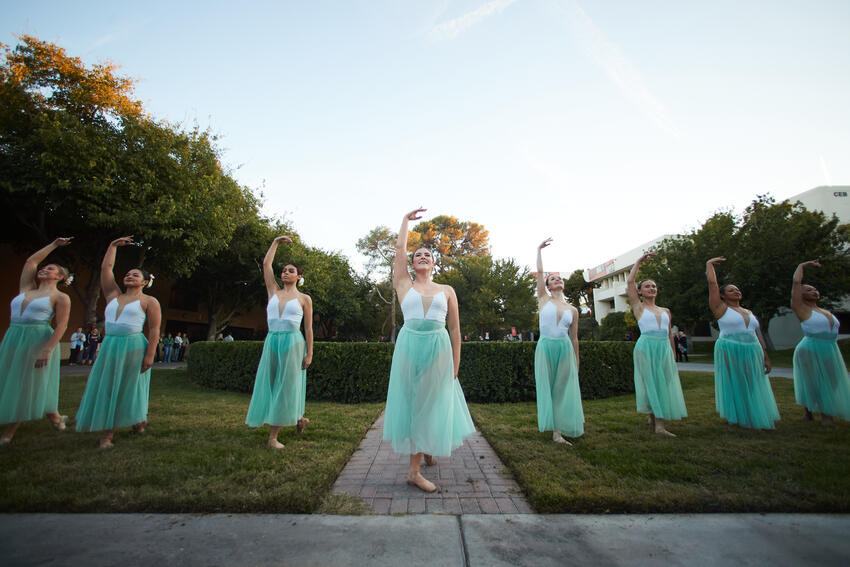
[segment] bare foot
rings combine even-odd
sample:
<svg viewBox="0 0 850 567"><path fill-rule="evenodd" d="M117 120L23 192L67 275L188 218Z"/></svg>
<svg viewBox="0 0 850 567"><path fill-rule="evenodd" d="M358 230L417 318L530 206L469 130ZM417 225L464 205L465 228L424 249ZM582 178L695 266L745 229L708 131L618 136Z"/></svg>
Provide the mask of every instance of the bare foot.
<svg viewBox="0 0 850 567"><path fill-rule="evenodd" d="M567 446L572 446L572 443L571 443L564 438L559 432L555 431L552 438L555 443L559 443L569 445Z"/></svg>
<svg viewBox="0 0 850 567"><path fill-rule="evenodd" d="M296 433L299 434L303 433L303 432L306 427L306 425L310 423L310 420L306 418L303 417L298 420L296 428Z"/></svg>
<svg viewBox="0 0 850 567"><path fill-rule="evenodd" d="M0 446L6 445L10 444L12 438L3 436L4 437L0 437Z"/></svg>
<svg viewBox="0 0 850 567"><path fill-rule="evenodd" d="M806 421L811 421L813 420L813 416L811 411L807 409L806 410L803 419Z"/></svg>
<svg viewBox="0 0 850 567"><path fill-rule="evenodd" d="M434 457L433 456L428 454L424 454L424 461L427 466L432 466L436 465L436 461Z"/></svg>
<svg viewBox="0 0 850 567"><path fill-rule="evenodd" d="M284 444L280 443L277 439L269 439L268 442L268 447L275 450L279 450L284 448Z"/></svg>
<svg viewBox="0 0 850 567"><path fill-rule="evenodd" d="M668 431L664 428L662 427L660 428L656 427L654 431L657 434L670 437L677 437L676 435Z"/></svg>
<svg viewBox="0 0 850 567"><path fill-rule="evenodd" d="M132 426L132 430L137 433L144 433L147 423L147 421L145 420L135 424Z"/></svg>
<svg viewBox="0 0 850 567"><path fill-rule="evenodd" d="M50 419L52 427L58 431L64 431L66 428L66 422L69 416L65 415L59 415L57 420Z"/></svg>
<svg viewBox="0 0 850 567"><path fill-rule="evenodd" d="M418 472L416 475L412 477L408 475L407 483L412 486L415 486L425 492L431 493L436 491L437 488L435 484L431 482L426 479Z"/></svg>
<svg viewBox="0 0 850 567"><path fill-rule="evenodd" d="M99 448L102 449L110 449L114 447L113 442L112 444L111 439L101 439L99 442Z"/></svg>

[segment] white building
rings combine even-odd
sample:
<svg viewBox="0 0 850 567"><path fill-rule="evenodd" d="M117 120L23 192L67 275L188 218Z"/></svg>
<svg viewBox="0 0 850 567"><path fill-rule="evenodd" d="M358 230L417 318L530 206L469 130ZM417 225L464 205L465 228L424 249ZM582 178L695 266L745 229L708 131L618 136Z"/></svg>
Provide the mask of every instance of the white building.
<svg viewBox="0 0 850 567"><path fill-rule="evenodd" d="M599 288L594 290L594 309L595 317L598 323L611 311L628 311L626 280L635 261L645 252L672 235L664 235L641 245L593 268L585 270L585 280L590 281L597 281L601 284ZM792 203L799 201L809 210L819 210L829 216L834 214L842 224L850 222L850 186L821 186L788 198ZM802 331L796 317L790 312L776 317L770 321L769 332L776 348L780 349L793 347L802 337ZM850 299L843 304L841 311L850 311ZM788 274L789 281L793 274Z"/></svg>
<svg viewBox="0 0 850 567"><path fill-rule="evenodd" d="M622 254L595 267L585 270L585 279L589 282L598 282L601 286L594 290L593 296L594 300L594 316L599 323L609 313L613 311L628 311L626 287L626 280L631 269L638 258L663 240L674 235L665 235L645 243L640 246Z"/></svg>

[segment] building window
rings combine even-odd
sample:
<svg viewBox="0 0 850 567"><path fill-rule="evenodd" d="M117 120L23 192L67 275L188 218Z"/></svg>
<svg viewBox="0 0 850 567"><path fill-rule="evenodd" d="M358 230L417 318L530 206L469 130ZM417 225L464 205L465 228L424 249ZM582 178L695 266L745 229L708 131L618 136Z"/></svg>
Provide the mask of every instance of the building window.
<svg viewBox="0 0 850 567"><path fill-rule="evenodd" d="M848 193L844 191L837 191L832 194L836 197L847 197L848 195Z"/></svg>

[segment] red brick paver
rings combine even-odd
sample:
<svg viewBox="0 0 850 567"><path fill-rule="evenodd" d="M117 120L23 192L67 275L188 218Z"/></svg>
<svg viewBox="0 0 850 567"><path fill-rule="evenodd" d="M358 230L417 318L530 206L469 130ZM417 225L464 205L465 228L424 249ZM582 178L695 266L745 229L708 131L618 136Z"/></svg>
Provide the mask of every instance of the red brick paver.
<svg viewBox="0 0 850 567"><path fill-rule="evenodd" d="M382 441L383 413L369 431L336 481L332 492L339 494L349 494L361 497L376 514L499 514L516 513L529 514L533 511L519 487L485 439L476 431L449 457L437 457L435 466L422 465L422 474L438 486L437 492L429 494L408 485L406 481L410 456L393 453L390 442Z"/></svg>

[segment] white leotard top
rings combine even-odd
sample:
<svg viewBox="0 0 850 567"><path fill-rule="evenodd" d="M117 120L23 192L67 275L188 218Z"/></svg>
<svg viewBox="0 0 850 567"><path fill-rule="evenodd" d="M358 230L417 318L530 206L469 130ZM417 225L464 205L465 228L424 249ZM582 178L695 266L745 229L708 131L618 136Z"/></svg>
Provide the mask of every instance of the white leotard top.
<svg viewBox="0 0 850 567"><path fill-rule="evenodd" d="M668 331L670 324L669 317L666 311L661 311L661 324L659 327L657 315L648 309L644 308L641 316L637 323L642 334L651 331L657 331L659 330Z"/></svg>
<svg viewBox="0 0 850 567"><path fill-rule="evenodd" d="M13 323L30 323L50 321L53 317L54 311L51 305L49 296L44 296L36 298L30 301L22 312L21 307L25 299L25 294L21 293L11 301L11 317L10 321Z"/></svg>
<svg viewBox="0 0 850 567"><path fill-rule="evenodd" d="M143 330L146 314L142 308L140 300L133 301L125 305L119 315L118 310L119 305L117 297L111 300L107 305L105 309L105 334L118 334L139 333Z"/></svg>
<svg viewBox="0 0 850 567"><path fill-rule="evenodd" d="M801 322L801 326L805 334L810 335L828 333L833 334L837 336L839 329L839 322L835 316L830 313L832 320L832 326L830 329L830 322L829 318L820 312L813 309L809 318L805 321Z"/></svg>
<svg viewBox="0 0 850 567"><path fill-rule="evenodd" d="M754 314L750 314L749 321L749 326L746 325L744 316L728 306L723 316L717 320L720 331L720 337L726 335L744 333L750 332L754 334L759 327L759 323Z"/></svg>
<svg viewBox="0 0 850 567"><path fill-rule="evenodd" d="M426 314L422 300L423 296L417 291L411 287L404 297L401 303L402 312L405 320L423 319L440 321L445 323L448 309L446 296L445 292L441 291L434 295L432 302Z"/></svg>
<svg viewBox="0 0 850 567"><path fill-rule="evenodd" d="M299 330L303 316L303 310L297 297L287 301L283 307L282 313L280 307L280 300L277 294L273 294L267 305L267 320L269 331L275 332Z"/></svg>
<svg viewBox="0 0 850 567"><path fill-rule="evenodd" d="M573 319L572 309L565 309L559 322L557 318L558 314L557 306L550 299L539 312L539 322L541 337L552 338L562 338L568 336L568 331Z"/></svg>

